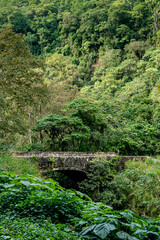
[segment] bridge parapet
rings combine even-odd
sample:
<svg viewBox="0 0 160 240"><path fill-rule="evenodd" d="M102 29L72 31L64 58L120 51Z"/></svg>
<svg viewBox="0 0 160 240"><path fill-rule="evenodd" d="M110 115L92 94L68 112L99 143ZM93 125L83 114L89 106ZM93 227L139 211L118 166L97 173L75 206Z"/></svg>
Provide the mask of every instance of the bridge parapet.
<svg viewBox="0 0 160 240"><path fill-rule="evenodd" d="M136 160L143 160L147 157L143 156L120 156L114 153L110 152L98 152L94 153L74 152L25 152L17 152L13 154L17 156L15 157L20 157L26 159L30 159L35 158L38 162L40 169L44 170L51 169L54 171L61 171L72 170L76 171L87 172L90 164L90 160L94 159L99 156L103 156L108 160L112 158L116 157L120 160L119 161L120 168L123 168L125 162L131 159L131 160L135 159Z"/></svg>
<svg viewBox="0 0 160 240"><path fill-rule="evenodd" d="M104 156L108 159L118 156L117 154L110 152L87 153L81 152L16 152L13 154L17 157L20 157L25 159L29 159L36 158L38 161L39 167L44 170L51 168L56 171L61 170L70 170L83 171L83 172L87 171L89 163L92 159L94 159L98 156L102 155Z"/></svg>

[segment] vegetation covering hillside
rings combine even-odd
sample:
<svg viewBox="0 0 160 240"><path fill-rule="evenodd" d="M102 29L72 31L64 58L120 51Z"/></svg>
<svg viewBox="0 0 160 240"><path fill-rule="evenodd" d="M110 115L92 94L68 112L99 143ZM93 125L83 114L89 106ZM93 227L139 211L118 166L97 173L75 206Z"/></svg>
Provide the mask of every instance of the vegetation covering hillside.
<svg viewBox="0 0 160 240"><path fill-rule="evenodd" d="M0 149L4 152L10 149L28 151L72 151L95 152L111 151L129 155L160 155L160 149L160 15L160 5L159 0L0 0ZM76 186L84 193L73 190L66 190L53 180L39 178L39 173L35 164L14 158L10 155L0 154L0 239L38 240L74 240L87 239L160 240L160 221L159 217L160 205L160 175L159 158L148 159L143 162L128 162L123 170L119 172L116 159L107 162L103 159L93 162L87 174L87 178ZM52 177L65 181L64 176L51 173ZM36 177L26 174L34 174Z"/></svg>
<svg viewBox="0 0 160 240"><path fill-rule="evenodd" d="M0 85L0 133L1 149L13 145L17 147L28 144L35 144L27 147L27 149L86 151L118 151L122 154L159 154L160 150L159 140L160 136L160 130L159 117L160 113L159 106L160 95L159 91L160 83L159 65L160 53L160 32L159 25L160 17L159 0L153 0L76 0L72 1L56 0L0 0ZM37 131L33 131L34 126Z"/></svg>
<svg viewBox="0 0 160 240"><path fill-rule="evenodd" d="M0 171L0 235L2 240L9 239L23 239L30 240L37 239L44 240L48 239L53 240L70 239L74 240L87 239L104 239L108 240L113 239L117 240L120 239L127 240L148 239L146 240L160 239L160 219L151 220L146 218L143 218L128 210L124 211L115 211L110 207L101 203L94 203L87 195L71 190L66 190L58 185L56 182L50 179L43 180L39 178L28 175L17 175L13 173L5 172Z"/></svg>
<svg viewBox="0 0 160 240"><path fill-rule="evenodd" d="M0 167L1 171L10 172L20 175L33 175L36 177L51 178L61 185L63 187L67 189L74 189L88 195L94 202L101 202L106 205L112 207L116 210L122 210L129 209L142 217L147 216L153 218L159 217L160 211L160 159L154 159L148 158L142 161L142 160L137 161L133 160L126 162L123 168L119 158L113 158L108 160L102 155L91 161L85 177L83 178L78 177L79 173L75 171L71 171L70 174L66 172L59 172L53 171L51 167L47 172L39 171L37 162L35 158L27 159L17 158L9 154L0 154ZM3 178L0 182L3 184Z"/></svg>

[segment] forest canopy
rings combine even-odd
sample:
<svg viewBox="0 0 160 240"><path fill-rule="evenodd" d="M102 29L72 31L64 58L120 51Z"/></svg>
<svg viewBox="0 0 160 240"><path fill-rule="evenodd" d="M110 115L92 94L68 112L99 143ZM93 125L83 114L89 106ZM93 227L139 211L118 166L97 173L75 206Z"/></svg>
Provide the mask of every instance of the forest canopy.
<svg viewBox="0 0 160 240"><path fill-rule="evenodd" d="M96 151L118 151L122 154L129 154L154 155L160 153L160 124L159 120L160 112L160 63L160 4L158 0L80 0L59 0L0 0L0 91L0 148L11 145L18 147L28 144L38 144L41 150L63 150L58 142L64 138L58 136L51 142L45 131L45 126L41 130L38 124L49 116L56 116L60 119L68 119L67 126L71 124L71 119L78 121L77 126L81 127L80 132L71 127L64 131L69 131L65 137L65 150ZM77 107L80 102L84 115L77 115L79 111ZM88 108L83 107L84 101L88 102ZM91 108L96 110L91 114ZM35 132L33 128L40 129ZM81 140L83 144L77 144Z"/></svg>

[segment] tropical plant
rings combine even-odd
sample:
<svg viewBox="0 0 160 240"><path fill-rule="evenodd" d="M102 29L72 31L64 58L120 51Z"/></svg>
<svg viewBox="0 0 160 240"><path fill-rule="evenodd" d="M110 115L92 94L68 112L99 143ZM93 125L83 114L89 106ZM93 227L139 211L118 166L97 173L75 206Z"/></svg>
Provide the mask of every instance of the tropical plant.
<svg viewBox="0 0 160 240"><path fill-rule="evenodd" d="M144 240L146 239L151 240L160 238L160 220L158 219L153 220L149 219L145 219L128 210L124 211L117 211L106 205L101 203L94 203L88 196L77 191L70 190L66 190L58 185L55 181L48 179L43 180L29 175L18 175L11 173L0 172L0 231L1 239L20 239L24 238L28 240L35 239L43 240L48 239L54 239L58 240L63 239L103 239Z"/></svg>

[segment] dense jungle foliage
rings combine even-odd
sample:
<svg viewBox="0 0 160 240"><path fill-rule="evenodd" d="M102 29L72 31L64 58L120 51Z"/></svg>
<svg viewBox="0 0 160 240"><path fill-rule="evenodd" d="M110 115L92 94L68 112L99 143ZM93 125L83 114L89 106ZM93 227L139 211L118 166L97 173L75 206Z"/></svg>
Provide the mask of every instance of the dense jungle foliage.
<svg viewBox="0 0 160 240"><path fill-rule="evenodd" d="M16 150L29 151L65 151L104 152L111 151L129 155L160 155L160 149L160 14L160 0L0 0L0 151ZM159 157L149 158L142 162L129 161L122 170L118 168L118 163L116 157L106 162L103 157L92 161L86 179L75 184L77 190L69 190L62 187L54 180L42 178L35 161L26 161L14 157L10 155L0 154L0 239L38 240L82 240L86 239L127 240L160 240L160 234L160 174ZM71 181L58 173L51 171L50 176L68 188L73 186Z"/></svg>
<svg viewBox="0 0 160 240"><path fill-rule="evenodd" d="M88 151L118 151L122 154L143 154L154 155L160 153L160 124L159 120L160 112L159 102L160 98L160 23L160 4L158 0L42 0L0 0L0 139L0 149L4 150L13 147L25 150Z"/></svg>
<svg viewBox="0 0 160 240"><path fill-rule="evenodd" d="M139 215L144 216L148 216L154 218L159 216L160 212L160 158L156 159L152 158L147 158L144 160L130 160L126 162L124 166L123 166L120 158L118 157L107 160L104 155L100 155L91 161L90 162L86 175L82 178L78 178L78 172L73 172L69 174L62 172L56 172L51 169L47 172L43 173L44 177L49 177L55 180L62 186L68 189L75 189L84 193L88 195L93 201L97 202L101 202L112 207L117 210L122 210L129 209ZM75 174L77 177L75 180Z"/></svg>
<svg viewBox="0 0 160 240"><path fill-rule="evenodd" d="M43 179L50 178L54 180L64 188L69 189L74 189L88 195L93 201L102 203L112 207L116 210L122 210L129 209L139 215L155 218L159 217L160 211L160 158L147 158L144 160L133 160L127 161L122 168L122 164L121 159L118 157L107 160L104 155L100 155L91 161L87 173L82 177L78 176L79 173L75 171L69 174L62 172L53 171L54 165L57 159L54 159L54 164L46 171L38 170L38 164L35 158L27 159L18 158L10 154L0 154L0 170L7 172L9 171L19 175L32 175L43 178ZM0 179L0 184L3 184L3 180Z"/></svg>
<svg viewBox="0 0 160 240"><path fill-rule="evenodd" d="M117 240L121 239L126 240L156 240L160 239L160 220L159 218L152 220L148 218L141 217L129 210L121 211L114 210L110 207L104 204L94 202L86 195L74 190L66 190L58 185L54 180L50 179L43 180L37 177L29 175L16 175L15 173L0 171L0 236L2 240L8 239L31 240L35 239L44 240L60 240L65 239L73 240L96 239Z"/></svg>

